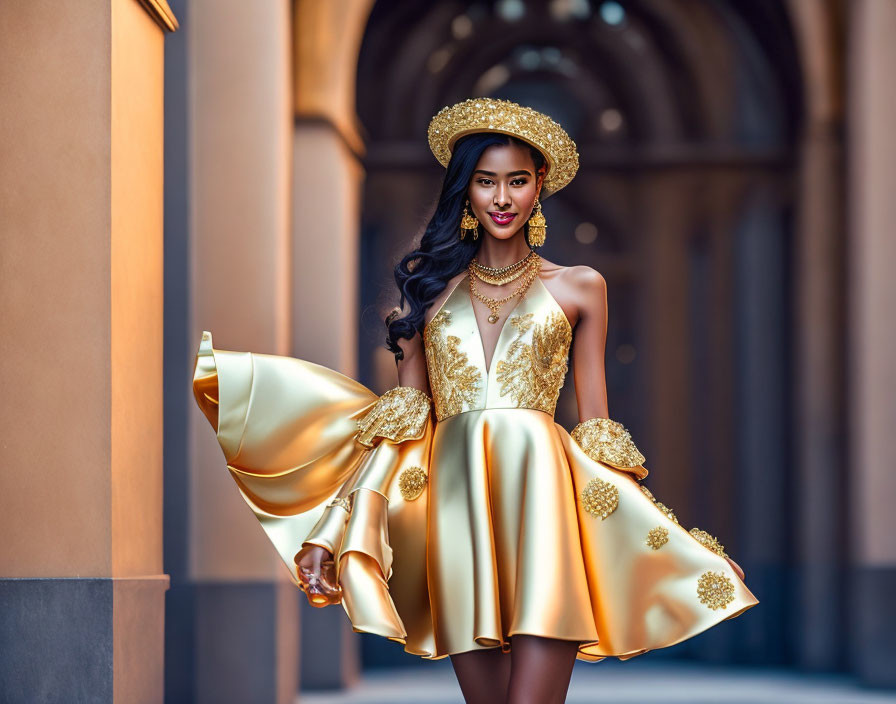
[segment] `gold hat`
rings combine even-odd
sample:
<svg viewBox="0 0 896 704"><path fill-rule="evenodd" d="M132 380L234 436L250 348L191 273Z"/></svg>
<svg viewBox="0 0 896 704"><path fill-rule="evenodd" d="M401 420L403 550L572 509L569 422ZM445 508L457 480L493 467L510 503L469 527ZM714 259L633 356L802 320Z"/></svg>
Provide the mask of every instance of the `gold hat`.
<svg viewBox="0 0 896 704"><path fill-rule="evenodd" d="M478 132L494 132L516 136L538 149L546 157L547 171L543 185L544 198L566 186L576 174L579 164L579 156L574 142L560 125L548 116L533 109L511 101L491 98L473 98L443 108L432 118L428 130L428 139L431 150L441 164L447 168L455 142L466 135Z"/></svg>

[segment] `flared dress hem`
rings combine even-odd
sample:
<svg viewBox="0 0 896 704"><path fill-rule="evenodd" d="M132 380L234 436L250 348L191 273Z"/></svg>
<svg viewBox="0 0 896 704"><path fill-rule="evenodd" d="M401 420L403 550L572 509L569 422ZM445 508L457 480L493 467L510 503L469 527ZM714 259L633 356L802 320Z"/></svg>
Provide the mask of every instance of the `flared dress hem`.
<svg viewBox="0 0 896 704"><path fill-rule="evenodd" d="M758 603L747 604L714 622L685 635L674 641L651 648L645 648L629 652L596 654L588 653L587 649L593 648L599 645L600 641L559 637L555 635L541 632L536 633L520 630L511 631L505 640L495 643L495 639L484 636L478 636L473 639L476 644L469 648L434 653L407 647L407 639L391 636L352 626L352 632L379 636L404 645L404 652L420 657L421 659L434 661L469 652L499 648L505 653L510 653L512 649L510 638L514 635L531 635L550 639L575 641L579 643L576 659L585 662L598 662L610 658L615 658L621 661L625 661L652 651L674 646L706 631L722 622L740 616ZM492 644L478 643L481 638L494 642Z"/></svg>

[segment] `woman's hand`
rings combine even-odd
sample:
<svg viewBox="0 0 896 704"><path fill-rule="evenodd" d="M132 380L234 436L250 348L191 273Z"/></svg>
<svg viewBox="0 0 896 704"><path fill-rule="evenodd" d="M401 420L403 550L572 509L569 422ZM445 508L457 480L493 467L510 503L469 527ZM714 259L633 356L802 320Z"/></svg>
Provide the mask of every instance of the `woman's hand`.
<svg viewBox="0 0 896 704"><path fill-rule="evenodd" d="M309 545L301 550L296 556L297 574L302 590L305 592L311 606L321 607L341 602L341 590L336 579L333 555L325 548L315 545Z"/></svg>
<svg viewBox="0 0 896 704"><path fill-rule="evenodd" d="M726 557L726 559L733 568L738 575L741 580L743 580L745 576L743 571L741 567L733 560L729 557Z"/></svg>

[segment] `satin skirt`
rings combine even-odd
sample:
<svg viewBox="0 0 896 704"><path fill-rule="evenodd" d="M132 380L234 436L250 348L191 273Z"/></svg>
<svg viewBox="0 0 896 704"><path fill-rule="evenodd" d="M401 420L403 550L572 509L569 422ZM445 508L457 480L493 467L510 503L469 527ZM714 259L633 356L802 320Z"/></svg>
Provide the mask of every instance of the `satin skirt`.
<svg viewBox="0 0 896 704"><path fill-rule="evenodd" d="M624 658L676 643L758 603L725 560L704 547L656 506L631 476L589 459L553 418L540 410L497 408L460 413L438 423L433 437L427 553L427 567L436 654L499 646L508 651L510 635L524 633L579 642L579 660L597 660L610 655ZM595 476L618 489L618 506L605 519L586 513L577 497ZM734 589L734 601L714 610L699 601L698 582L707 570L726 575ZM656 550L647 544L648 533L659 525L669 532L668 542Z"/></svg>

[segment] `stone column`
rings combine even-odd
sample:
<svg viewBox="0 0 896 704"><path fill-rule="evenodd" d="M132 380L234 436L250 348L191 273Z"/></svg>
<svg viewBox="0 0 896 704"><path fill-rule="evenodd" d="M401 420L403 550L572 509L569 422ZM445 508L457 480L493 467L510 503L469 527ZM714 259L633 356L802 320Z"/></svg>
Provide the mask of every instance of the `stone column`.
<svg viewBox="0 0 896 704"><path fill-rule="evenodd" d="M168 579L162 569L163 97L164 37L178 25L164 0L87 3L70 0L0 3L0 82L4 116L0 129L0 220L4 225L0 253L0 384L5 398L0 410L4 438L0 445L0 531L3 535L0 588L0 677L4 702L162 702L164 597Z"/></svg>
<svg viewBox="0 0 896 704"><path fill-rule="evenodd" d="M737 530L725 544L728 552L744 568L748 585L761 601L762 608L755 609L745 618L736 619L725 627L736 632L730 654L737 661L781 665L789 661L788 644L779 636L793 608L789 567L791 508L787 477L793 470L789 457L789 386L791 382L788 372L789 333L787 251L791 241L779 209L788 199L789 175L778 179L764 176L757 179L742 209L743 217L732 229L734 247L733 312L736 362L735 429L736 462L733 469L736 488L730 506L737 507Z"/></svg>
<svg viewBox="0 0 896 704"><path fill-rule="evenodd" d="M293 135L292 209L291 355L312 361L357 378L357 349L359 313L358 273L361 189L364 173L359 160L364 148L355 111L355 80L358 52L372 1L368 0L334 0L324 3L313 0L295 0L293 13L295 125ZM310 688L346 686L356 680L360 671L359 644L342 607L310 608L304 595L297 592L303 615L301 684Z"/></svg>
<svg viewBox="0 0 896 704"><path fill-rule="evenodd" d="M804 77L804 124L800 138L798 183L799 195L794 253L794 428L794 498L797 575L792 607L797 615L796 660L808 669L829 670L842 667L845 650L845 630L841 614L844 601L844 547L845 503L842 491L844 481L845 423L844 373L847 341L844 336L844 265L842 111L841 89L837 82L836 62L842 47L829 3L810 0L790 0Z"/></svg>
<svg viewBox="0 0 896 704"><path fill-rule="evenodd" d="M190 2L186 56L188 108L189 181L190 345L183 361L189 367L204 329L211 330L218 348L288 355L290 334L290 186L292 93L291 76L290 7L288 0L248 3L241 0L198 0ZM296 590L285 567L230 477L213 431L193 401L188 383L178 390L189 409L189 572L193 595L193 702L292 702L297 688L298 616Z"/></svg>
<svg viewBox="0 0 896 704"><path fill-rule="evenodd" d="M896 687L893 664L896 653L896 608L891 597L896 589L896 520L893 509L896 496L896 474L893 470L896 444L893 422L896 417L896 316L896 279L893 271L896 258L896 200L892 195L896 177L896 83L892 80L896 65L896 4L883 0L861 0L849 4L851 26L849 73L850 177L849 324L842 344L849 344L849 480L851 517L850 551L854 569L853 591L847 603L853 630L851 662L866 684Z"/></svg>

